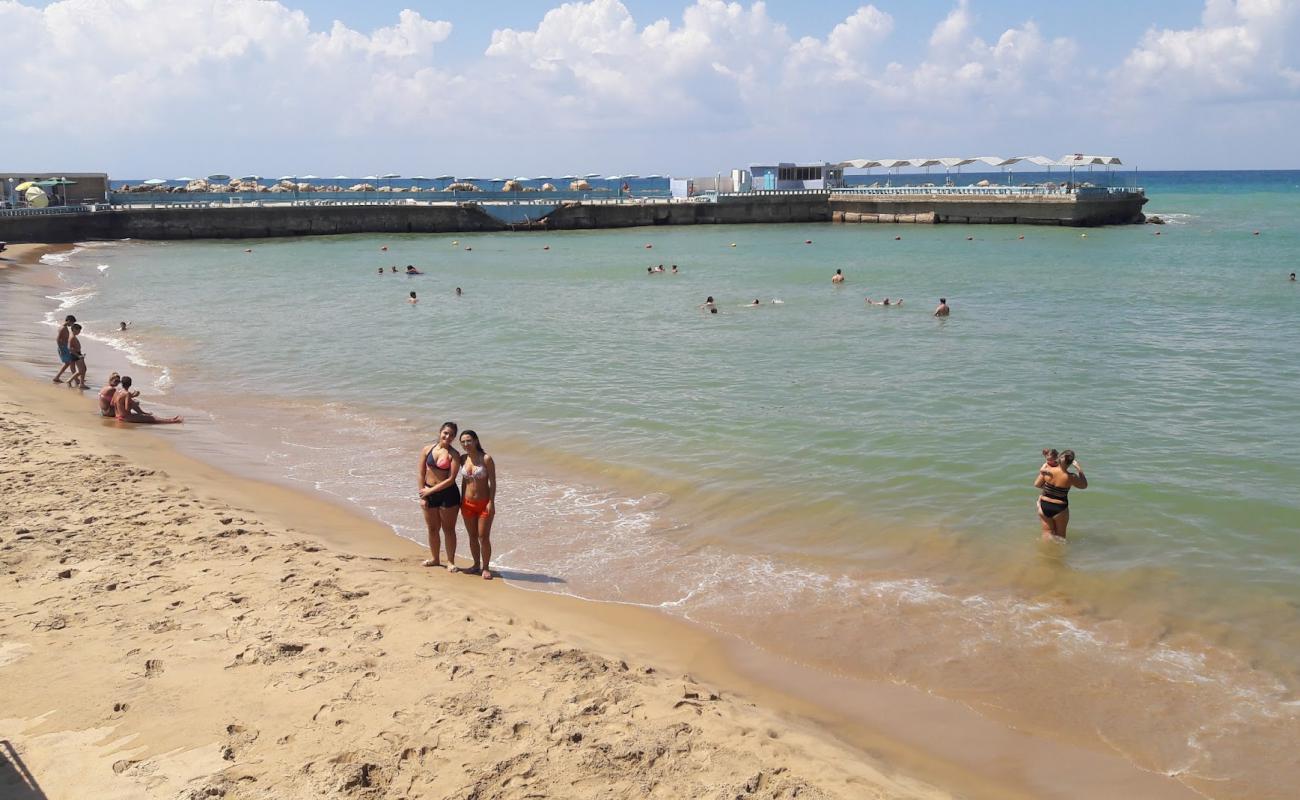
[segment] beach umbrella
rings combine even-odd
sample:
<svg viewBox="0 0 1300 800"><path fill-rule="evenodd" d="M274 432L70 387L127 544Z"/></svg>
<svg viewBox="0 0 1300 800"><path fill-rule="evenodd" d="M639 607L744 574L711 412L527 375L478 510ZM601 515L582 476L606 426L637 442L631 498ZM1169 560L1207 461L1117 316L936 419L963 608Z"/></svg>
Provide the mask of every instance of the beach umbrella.
<svg viewBox="0 0 1300 800"><path fill-rule="evenodd" d="M653 174L651 175L644 176L644 179L649 180L662 179L666 176L658 174Z"/></svg>
<svg viewBox="0 0 1300 800"><path fill-rule="evenodd" d="M285 175L287 176L282 176L277 180L282 181L292 181L297 177L295 176Z"/></svg>
<svg viewBox="0 0 1300 800"><path fill-rule="evenodd" d="M468 176L461 179L461 180L466 181L479 181L483 179L476 177L472 176Z"/></svg>
<svg viewBox="0 0 1300 800"><path fill-rule="evenodd" d="M227 182L231 180L231 176L224 174L214 174L206 177L209 182Z"/></svg>
<svg viewBox="0 0 1300 800"><path fill-rule="evenodd" d="M143 185L153 186L157 186L166 184L168 182L164 179L158 178L152 178L142 182Z"/></svg>
<svg viewBox="0 0 1300 800"><path fill-rule="evenodd" d="M591 173L581 176L586 179L598 179L602 176L598 173Z"/></svg>
<svg viewBox="0 0 1300 800"><path fill-rule="evenodd" d="M430 180L430 178L423 176L412 176L409 180L415 181L419 181Z"/></svg>
<svg viewBox="0 0 1300 800"><path fill-rule="evenodd" d="M439 175L432 179L435 180L448 180L455 181L455 176L453 175Z"/></svg>
<svg viewBox="0 0 1300 800"><path fill-rule="evenodd" d="M499 182L503 183L507 181L507 179L505 178L499 177L495 177L489 180L492 182Z"/></svg>
<svg viewBox="0 0 1300 800"><path fill-rule="evenodd" d="M187 183L196 179L189 177L179 177L171 180L178 182L183 182Z"/></svg>
<svg viewBox="0 0 1300 800"><path fill-rule="evenodd" d="M36 208L45 208L49 202L49 198L42 188L35 185L31 185L24 191L24 197L29 207Z"/></svg>
<svg viewBox="0 0 1300 800"><path fill-rule="evenodd" d="M36 181L26 181L21 183L20 183L15 187L15 191L19 192L23 192L32 186L36 185Z"/></svg>
<svg viewBox="0 0 1300 800"><path fill-rule="evenodd" d="M261 176L255 175L244 175L246 176L241 176L240 180L245 181L257 181L261 180Z"/></svg>
<svg viewBox="0 0 1300 800"><path fill-rule="evenodd" d="M337 175L332 178L332 180L350 180L349 176L343 175Z"/></svg>
<svg viewBox="0 0 1300 800"><path fill-rule="evenodd" d="M379 180L378 176L372 175L367 176L363 176L362 180L367 181L374 181Z"/></svg>
<svg viewBox="0 0 1300 800"><path fill-rule="evenodd" d="M538 176L529 180L540 181L548 181L552 178L548 176Z"/></svg>
<svg viewBox="0 0 1300 800"><path fill-rule="evenodd" d="M312 180L318 180L320 177L313 175L303 175L305 176L300 176L303 180L307 181Z"/></svg>
<svg viewBox="0 0 1300 800"><path fill-rule="evenodd" d="M397 179L401 177L399 174L391 173L379 176L379 179L386 180Z"/></svg>
<svg viewBox="0 0 1300 800"><path fill-rule="evenodd" d="M575 175L565 175L560 178L560 180L575 180L579 177Z"/></svg>

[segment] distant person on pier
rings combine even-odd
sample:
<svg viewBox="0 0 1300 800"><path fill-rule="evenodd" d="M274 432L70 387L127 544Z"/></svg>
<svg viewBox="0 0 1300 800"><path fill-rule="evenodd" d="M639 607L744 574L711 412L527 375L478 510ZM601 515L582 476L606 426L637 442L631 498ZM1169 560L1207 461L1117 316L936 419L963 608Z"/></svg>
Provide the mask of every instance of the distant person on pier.
<svg viewBox="0 0 1300 800"><path fill-rule="evenodd" d="M948 317L950 314L950 308L947 303L946 298L940 298L938 307L934 310L933 317Z"/></svg>
<svg viewBox="0 0 1300 800"><path fill-rule="evenodd" d="M833 284L841 284L846 280L842 273L842 269L836 269L835 274L831 280Z"/></svg>
<svg viewBox="0 0 1300 800"><path fill-rule="evenodd" d="M66 370L72 369L75 376L75 371L68 345L69 339L71 335L70 326L76 322L75 316L67 315L56 336L56 344L61 364L61 368L52 381L58 384L62 382L61 377Z"/></svg>

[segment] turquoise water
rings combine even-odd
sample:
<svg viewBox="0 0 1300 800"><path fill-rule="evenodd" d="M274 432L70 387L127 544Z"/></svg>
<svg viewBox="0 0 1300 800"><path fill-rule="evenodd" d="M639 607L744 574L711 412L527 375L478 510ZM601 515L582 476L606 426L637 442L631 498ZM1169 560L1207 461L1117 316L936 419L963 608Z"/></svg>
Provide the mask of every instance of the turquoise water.
<svg viewBox="0 0 1300 800"><path fill-rule="evenodd" d="M415 454L443 418L476 429L501 462L503 510L494 535L506 573L522 585L664 608L826 669L916 683L1030 727L1106 743L1146 767L1173 773L1210 796L1269 796L1292 780L1300 640L1300 467L1296 344L1300 285L1286 281L1300 251L1300 172L1251 181L1248 176L1167 178L1146 209L1171 223L1090 230L977 226L711 226L549 234L347 237L246 242L121 243L51 260L68 289L56 296L96 332L131 319L131 332L97 337L151 364L163 401L211 414L198 421L255 450L268 468L359 504L413 539L424 535L411 495ZM1039 544L1032 482L1043 446L1076 449L1093 486L1073 494L1069 544ZM423 276L376 275L377 267L413 263ZM946 321L929 316L940 295L954 308ZM905 299L902 307L867 307L865 297ZM646 265L662 263L682 273L647 276ZM710 294L721 314L696 308Z"/></svg>

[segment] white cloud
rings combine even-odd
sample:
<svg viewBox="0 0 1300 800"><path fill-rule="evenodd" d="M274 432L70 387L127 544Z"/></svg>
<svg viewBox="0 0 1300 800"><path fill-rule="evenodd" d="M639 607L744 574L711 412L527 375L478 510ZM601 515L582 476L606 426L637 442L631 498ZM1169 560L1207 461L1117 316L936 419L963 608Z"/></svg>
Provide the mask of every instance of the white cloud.
<svg viewBox="0 0 1300 800"><path fill-rule="evenodd" d="M1300 90L1300 76L1295 45L1300 32L1300 3L1289 0L1207 0L1200 26L1189 29L1151 29L1111 77L1122 91L1129 93L1160 93L1188 98L1221 99L1246 99Z"/></svg>

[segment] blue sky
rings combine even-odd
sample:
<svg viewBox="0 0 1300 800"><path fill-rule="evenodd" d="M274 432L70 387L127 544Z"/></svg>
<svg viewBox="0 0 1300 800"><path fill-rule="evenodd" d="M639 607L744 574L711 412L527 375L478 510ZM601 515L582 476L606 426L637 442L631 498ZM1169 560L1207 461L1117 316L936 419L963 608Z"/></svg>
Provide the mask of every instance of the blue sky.
<svg viewBox="0 0 1300 800"><path fill-rule="evenodd" d="M0 0L0 49L38 55L11 61L0 75L0 107L39 110L26 124L0 126L0 158L12 169L106 170L117 176L241 173L556 174L570 171L707 174L756 161L1089 153L1118 155L1139 168L1298 168L1290 143L1300 122L1300 3L1290 0L1053 3L988 0L933 2L753 2L614 0L508 0L478 3L317 0Z"/></svg>

